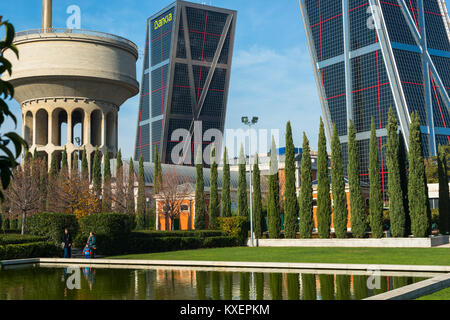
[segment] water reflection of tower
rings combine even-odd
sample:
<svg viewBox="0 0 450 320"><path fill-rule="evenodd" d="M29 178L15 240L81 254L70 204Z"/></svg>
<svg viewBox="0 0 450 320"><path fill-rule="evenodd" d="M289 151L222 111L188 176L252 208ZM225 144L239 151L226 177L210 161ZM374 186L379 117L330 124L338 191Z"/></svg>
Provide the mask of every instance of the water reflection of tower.
<svg viewBox="0 0 450 320"><path fill-rule="evenodd" d="M23 119L22 128L24 139L28 142L31 152L37 151L39 157L48 159L49 167L51 158L55 157L59 165L65 147L67 151L70 169L74 154L86 148L89 168L92 167L94 152L97 147L103 155L108 151L113 159L118 151L118 114L120 106L128 99L138 93L138 84L136 80L136 63L138 56L137 46L129 40L114 35L90 31L70 29L57 29L52 27L52 0L43 0L43 29L17 33L14 42L20 53L20 61L11 53L6 52L5 56L12 62L14 73L10 78L7 74L2 75L2 79L10 81L15 89L15 98L21 106Z"/></svg>

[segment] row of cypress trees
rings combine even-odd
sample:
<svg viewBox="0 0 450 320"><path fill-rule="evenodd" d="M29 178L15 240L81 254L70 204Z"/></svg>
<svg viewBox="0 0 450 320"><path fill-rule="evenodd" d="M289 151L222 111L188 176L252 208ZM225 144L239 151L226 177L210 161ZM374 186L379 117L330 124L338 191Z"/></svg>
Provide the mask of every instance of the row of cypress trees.
<svg viewBox="0 0 450 320"><path fill-rule="evenodd" d="M386 165L388 172L388 188L390 223L392 237L403 237L411 234L417 237L425 237L431 233L431 212L429 206L420 128L420 119L416 112L412 113L409 141L409 170L404 152L405 149L402 136L398 132L398 123L394 112L391 107L388 114L387 135L386 145L382 144L382 138L377 137L374 119L372 121L369 148L369 179L370 183L369 216L366 215L361 188L360 169L356 131L353 121L349 121L347 150L348 154L347 170L349 190L349 209L347 204L346 183L344 178L343 151L337 128L334 123L331 144L331 182L324 124L321 118L319 133L317 175L318 179L317 192L317 223L319 238L329 238L332 224L337 238L346 238L349 212L353 238L364 238L369 227L374 238L383 237L383 193L380 176L380 152L386 149ZM301 164L301 181L300 194L297 199L295 183L295 152L290 121L286 127L286 144L284 190L284 238L295 238L298 231L301 238L311 238L314 224L313 217L313 195L311 157L311 152L307 136L303 132L303 152ZM275 143L272 136L270 167L268 182L267 207L268 232L270 238L279 238L281 231L280 181ZM212 153L211 180L211 203L209 228L213 228L221 211L224 217L231 217L230 174L226 147L225 147L221 200L219 205L217 186L217 166L214 148ZM258 159L256 155L252 174L254 227L256 237L262 237L263 216L260 173ZM238 196L238 215L248 217L246 169L243 147L241 146L239 161ZM203 166L201 160L197 165L197 182L199 191L196 209L196 228L204 229L205 208L203 194ZM450 205L448 197L448 178L446 174L440 174L440 191L444 199L441 203L441 233L449 232L449 213L443 213ZM439 158L439 171L447 172L444 150L440 147Z"/></svg>

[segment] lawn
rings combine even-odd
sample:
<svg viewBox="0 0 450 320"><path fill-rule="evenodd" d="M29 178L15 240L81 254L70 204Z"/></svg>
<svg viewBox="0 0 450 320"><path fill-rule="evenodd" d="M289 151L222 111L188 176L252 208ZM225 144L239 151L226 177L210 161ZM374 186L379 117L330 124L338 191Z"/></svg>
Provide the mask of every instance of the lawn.
<svg viewBox="0 0 450 320"><path fill-rule="evenodd" d="M262 247L257 248L241 247L235 247L233 248L224 248L192 250L157 253L119 256L109 258L114 259L158 260L229 261L270 262L315 263L337 263L360 264L392 264L415 265L450 265L450 248L309 248L288 247L284 248Z"/></svg>
<svg viewBox="0 0 450 320"><path fill-rule="evenodd" d="M418 300L450 300L450 288L447 288L440 291L434 293L430 295L424 296L417 299Z"/></svg>

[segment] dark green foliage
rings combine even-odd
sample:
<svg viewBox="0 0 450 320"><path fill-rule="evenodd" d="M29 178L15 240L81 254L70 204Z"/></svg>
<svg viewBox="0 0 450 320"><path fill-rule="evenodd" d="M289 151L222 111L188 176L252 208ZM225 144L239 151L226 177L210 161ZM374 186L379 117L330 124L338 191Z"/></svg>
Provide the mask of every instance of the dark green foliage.
<svg viewBox="0 0 450 320"><path fill-rule="evenodd" d="M287 281L288 300L299 300L300 296L300 291L299 274L295 273L289 273L286 275Z"/></svg>
<svg viewBox="0 0 450 320"><path fill-rule="evenodd" d="M102 207L102 211L105 212L111 212L112 208L111 197L111 192L112 188L111 183L111 176L110 159L108 150L105 154L104 159L103 186Z"/></svg>
<svg viewBox="0 0 450 320"><path fill-rule="evenodd" d="M128 251L128 240L131 236L132 220L129 215L113 213L96 213L98 214L89 215L80 219L80 233L75 237L72 236L74 240L74 246L81 248L85 245L89 236L89 232L95 232L97 248L96 253L107 255L119 254Z"/></svg>
<svg viewBox="0 0 450 320"><path fill-rule="evenodd" d="M228 235L237 237L239 240L239 244L244 244L248 237L249 227L249 221L247 217L233 216L235 217L223 217L218 219L218 225L220 230L227 233Z"/></svg>
<svg viewBox="0 0 450 320"><path fill-rule="evenodd" d="M10 230L10 219L2 217L2 228L3 232Z"/></svg>
<svg viewBox="0 0 450 320"><path fill-rule="evenodd" d="M7 260L20 259L40 257L59 257L61 254L61 249L57 246L51 242L39 241L41 242L36 242L17 244L0 245L0 260Z"/></svg>
<svg viewBox="0 0 450 320"><path fill-rule="evenodd" d="M162 170L161 163L160 159L157 145L155 145L154 166L154 193L157 194L161 191L162 181Z"/></svg>
<svg viewBox="0 0 450 320"><path fill-rule="evenodd" d="M126 240L126 248L122 246L116 250L122 254L132 254L151 253L186 250L191 250L205 248L210 248L233 247L239 244L237 237L228 235L214 236L198 236L194 234L190 236L175 236L172 232L168 232L164 235L154 236L151 234L139 232L133 232Z"/></svg>
<svg viewBox="0 0 450 320"><path fill-rule="evenodd" d="M387 154L388 184L389 206L391 232L393 237L405 237L405 214L403 200L403 191L402 193L399 165L399 151L397 131L398 127L396 118L393 110L390 106L389 112L387 130L388 135L387 140Z"/></svg>
<svg viewBox="0 0 450 320"><path fill-rule="evenodd" d="M19 244L47 241L49 239L45 236L34 236L30 235L10 234L6 234L4 235L0 235L0 245Z"/></svg>
<svg viewBox="0 0 450 320"><path fill-rule="evenodd" d="M368 297L368 291L367 282L368 276L360 275L354 275L353 278L353 286L354 296L356 300L360 300L364 299Z"/></svg>
<svg viewBox="0 0 450 320"><path fill-rule="evenodd" d="M135 202L134 189L135 179L134 162L132 158L130 158L129 165L128 181L127 196L126 204L127 206L127 213L135 218Z"/></svg>
<svg viewBox="0 0 450 320"><path fill-rule="evenodd" d="M280 216L279 184L278 169L278 164L276 152L275 142L272 136L271 156L270 163L270 169L268 181L268 205L267 203L268 211L268 230L270 238L280 238L281 225Z"/></svg>
<svg viewBox="0 0 450 320"><path fill-rule="evenodd" d="M320 238L330 238L331 218L331 207L330 186L328 164L328 155L327 151L325 131L323 122L321 117L320 123L317 168L318 183L317 190L317 222L318 234Z"/></svg>
<svg viewBox="0 0 450 320"><path fill-rule="evenodd" d="M119 150L116 157L116 175L122 167L123 165L121 149L119 149Z"/></svg>
<svg viewBox="0 0 450 320"><path fill-rule="evenodd" d="M269 275L270 289L272 300L281 300L283 299L282 294L282 274L280 273L270 273Z"/></svg>
<svg viewBox="0 0 450 320"><path fill-rule="evenodd" d="M243 146L241 145L239 160L238 186L238 215L241 216L248 216L248 212L247 192L246 169L246 161L245 159Z"/></svg>
<svg viewBox="0 0 450 320"><path fill-rule="evenodd" d="M304 132L303 135L303 151L301 165L301 184L299 201L300 215L299 228L300 238L312 238L313 222L313 195L312 178L311 157L310 150L309 141Z"/></svg>
<svg viewBox="0 0 450 320"><path fill-rule="evenodd" d="M137 226L137 230L142 230L146 228L146 206L145 187L144 164L144 159L142 153L139 160L138 181L138 186L137 207L136 218Z"/></svg>
<svg viewBox="0 0 450 320"><path fill-rule="evenodd" d="M352 120L350 124L348 131L349 140L348 145L348 168L349 190L350 194L349 198L351 219L351 226L352 236L356 238L363 238L365 235L366 228L364 207L363 203L360 179L360 174L359 159L356 138L356 131Z"/></svg>
<svg viewBox="0 0 450 320"><path fill-rule="evenodd" d="M439 230L441 234L448 234L450 231L450 205L448 181L447 168L446 154L445 150L443 146L439 146L438 161L439 192Z"/></svg>
<svg viewBox="0 0 450 320"><path fill-rule="evenodd" d="M47 210L47 195L49 183L48 182L48 166L46 158L44 158L41 164L40 171L40 182L39 187L40 191L40 195L39 212L43 212Z"/></svg>
<svg viewBox="0 0 450 320"><path fill-rule="evenodd" d="M350 300L351 298L351 293L350 286L351 288L350 276L348 275L336 275L336 300Z"/></svg>
<svg viewBox="0 0 450 320"><path fill-rule="evenodd" d="M29 234L33 235L42 236L46 236L52 241L56 244L62 243L61 242L65 227L69 230L73 240L74 240L78 232L79 227L78 222L75 215L70 214L50 213L39 213L33 215L27 219L26 226Z"/></svg>
<svg viewBox="0 0 450 320"><path fill-rule="evenodd" d="M0 159L0 175L2 188L0 191L0 200L3 201L4 197L3 190L6 190L12 177L12 170L19 164L16 160L22 154L22 148L26 150L28 149L28 144L15 132L11 131L0 135L0 148L1 152ZM19 58L18 50L13 42L15 34L15 31L13 25L7 21L3 21L0 16L0 28L4 27L5 28L3 40L0 41L0 74L12 74L12 64L5 58L4 53L7 51L11 51ZM0 79L0 94L4 96L0 100L0 127L8 117L17 125L17 121L16 118L9 108L5 101L7 98L12 99L14 95L14 87L10 82ZM15 153L10 150L10 146L14 146Z"/></svg>
<svg viewBox="0 0 450 320"><path fill-rule="evenodd" d="M84 147L82 154L81 167L81 175L84 180L89 179L89 172L87 156L86 148Z"/></svg>
<svg viewBox="0 0 450 320"><path fill-rule="evenodd" d="M313 274L306 274L302 273L301 275L302 281L302 300L316 300L317 298L316 285L316 276Z"/></svg>
<svg viewBox="0 0 450 320"><path fill-rule="evenodd" d="M244 300L250 300L250 273L246 272L243 272L239 273L240 295L240 300L246 301Z"/></svg>
<svg viewBox="0 0 450 320"><path fill-rule="evenodd" d="M101 162L101 155L98 149L97 147L94 153L93 170L93 182L94 192L99 199L102 191L102 183Z"/></svg>
<svg viewBox="0 0 450 320"><path fill-rule="evenodd" d="M403 199L403 204L405 215L405 235L411 235L411 218L409 213L408 188L408 176L409 168L408 157L404 139L403 135L400 131L398 135L399 142L398 146L399 158L399 162L400 182L402 191Z"/></svg>
<svg viewBox="0 0 450 320"><path fill-rule="evenodd" d="M256 238L259 239L262 237L263 222L262 201L261 188L261 184L258 155L256 155L254 164L253 169L253 209L253 222L254 226L253 230Z"/></svg>
<svg viewBox="0 0 450 320"><path fill-rule="evenodd" d="M222 217L231 217L231 207L230 186L230 167L228 163L228 158L227 149L226 146L224 151L223 168L222 189L222 195L221 199L222 207Z"/></svg>
<svg viewBox="0 0 450 320"><path fill-rule="evenodd" d="M216 160L216 152L213 146L211 153L211 163L210 190L209 213L209 229L216 229L217 225L217 219L220 213L219 205L218 192L218 166Z"/></svg>
<svg viewBox="0 0 450 320"><path fill-rule="evenodd" d="M68 172L68 157L66 148L65 146L62 154L61 169L61 171L62 173L67 174Z"/></svg>
<svg viewBox="0 0 450 320"><path fill-rule="evenodd" d="M13 230L18 230L18 223L17 219L10 219L10 229Z"/></svg>
<svg viewBox="0 0 450 320"><path fill-rule="evenodd" d="M194 226L196 230L202 230L206 229L206 211L205 196L204 187L203 166L203 162L202 158L201 149L199 149L198 152L195 163L196 163L196 174L195 197L195 217Z"/></svg>
<svg viewBox="0 0 450 320"><path fill-rule="evenodd" d="M383 233L383 227L382 223L383 217L383 203L381 185L380 180L380 176L378 154L378 140L376 136L376 132L374 120L372 117L371 136L370 140L369 163L369 170L370 192L369 204L370 210L370 226L373 239L374 238L382 238L384 234Z"/></svg>
<svg viewBox="0 0 450 320"><path fill-rule="evenodd" d="M411 232L416 237L424 237L428 236L429 226L430 222L428 218L427 209L428 195L426 183L424 159L423 156L419 116L415 111L411 115L411 122L409 140L409 167L408 190L409 209L411 220Z"/></svg>
<svg viewBox="0 0 450 320"><path fill-rule="evenodd" d="M53 182L54 181L57 179L58 174L58 170L56 161L56 157L53 153L51 156L50 170L49 175L49 176Z"/></svg>
<svg viewBox="0 0 450 320"><path fill-rule="evenodd" d="M290 122L288 122L286 128L286 144L285 167L285 204L284 208L285 218L284 222L285 224L284 230L285 238L296 238L298 222L298 205L296 193L295 176L295 149L292 136L292 130Z"/></svg>
<svg viewBox="0 0 450 320"><path fill-rule="evenodd" d="M322 300L334 300L334 277L333 275L325 274L319 274L320 290L320 292Z"/></svg>
<svg viewBox="0 0 450 320"><path fill-rule="evenodd" d="M333 207L333 224L335 232L337 238L346 238L347 236L348 213L347 202L347 197L345 189L344 170L342 155L341 145L336 125L333 123L333 135L331 145L332 156L331 167Z"/></svg>

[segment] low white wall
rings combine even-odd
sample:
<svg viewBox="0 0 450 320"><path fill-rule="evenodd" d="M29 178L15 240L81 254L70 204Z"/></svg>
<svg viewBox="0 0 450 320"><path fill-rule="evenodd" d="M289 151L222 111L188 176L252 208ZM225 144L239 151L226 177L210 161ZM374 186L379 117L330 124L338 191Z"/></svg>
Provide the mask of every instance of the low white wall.
<svg viewBox="0 0 450 320"><path fill-rule="evenodd" d="M255 246L264 247L374 247L397 248L427 248L449 243L449 236L438 236L440 237L424 238L385 238L375 239L371 238L365 239L259 239L255 239L254 242ZM246 245L251 247L251 241L249 238Z"/></svg>

